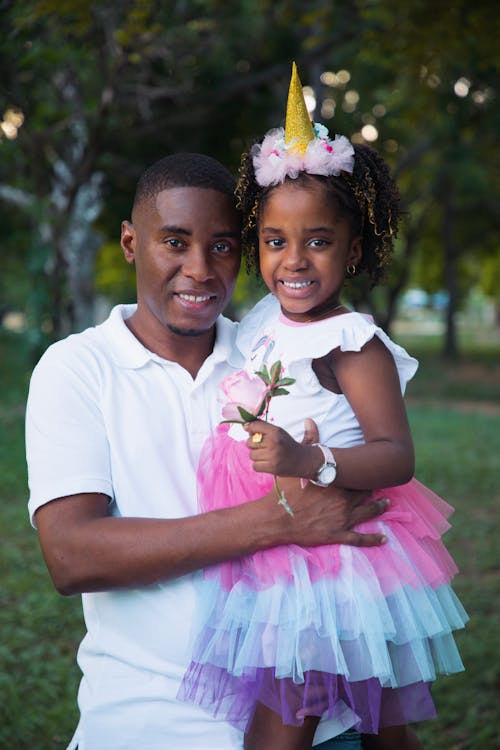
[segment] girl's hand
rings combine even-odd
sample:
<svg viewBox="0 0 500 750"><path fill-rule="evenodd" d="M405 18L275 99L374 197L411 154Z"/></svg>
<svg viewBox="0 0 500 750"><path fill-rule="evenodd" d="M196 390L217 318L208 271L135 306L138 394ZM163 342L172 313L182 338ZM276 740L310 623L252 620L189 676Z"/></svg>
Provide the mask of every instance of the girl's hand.
<svg viewBox="0 0 500 750"><path fill-rule="evenodd" d="M314 478L323 462L323 455L319 447L298 443L286 431L281 428L260 420L256 420L244 425L244 429L248 432L250 437L247 441L254 470L258 472L262 472L282 476Z"/></svg>

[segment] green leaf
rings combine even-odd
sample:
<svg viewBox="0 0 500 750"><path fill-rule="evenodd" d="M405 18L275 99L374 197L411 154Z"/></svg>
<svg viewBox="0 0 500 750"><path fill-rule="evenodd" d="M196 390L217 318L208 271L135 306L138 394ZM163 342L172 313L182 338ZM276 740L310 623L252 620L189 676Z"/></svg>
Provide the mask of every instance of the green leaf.
<svg viewBox="0 0 500 750"><path fill-rule="evenodd" d="M255 373L257 375L268 385L270 385L271 381L269 373L266 366L264 365L262 370Z"/></svg>
<svg viewBox="0 0 500 750"><path fill-rule="evenodd" d="M283 378L279 380L276 382L276 386L282 386L291 385L296 382L296 378L290 378L286 377L288 378Z"/></svg>
<svg viewBox="0 0 500 750"><path fill-rule="evenodd" d="M257 418L259 418L264 412L266 408L268 402L270 398L270 394L266 394L266 396L263 401L257 413Z"/></svg>
<svg viewBox="0 0 500 750"><path fill-rule="evenodd" d="M251 422L256 420L257 418L255 415L248 412L242 407L238 405L238 410L244 422Z"/></svg>
<svg viewBox="0 0 500 750"><path fill-rule="evenodd" d="M285 395L289 394L289 391L284 388L276 388L275 390L274 388L271 394L273 398L275 396Z"/></svg>
<svg viewBox="0 0 500 750"><path fill-rule="evenodd" d="M281 361L279 360L273 364L270 371L271 381L271 382L275 382L279 377L281 373Z"/></svg>

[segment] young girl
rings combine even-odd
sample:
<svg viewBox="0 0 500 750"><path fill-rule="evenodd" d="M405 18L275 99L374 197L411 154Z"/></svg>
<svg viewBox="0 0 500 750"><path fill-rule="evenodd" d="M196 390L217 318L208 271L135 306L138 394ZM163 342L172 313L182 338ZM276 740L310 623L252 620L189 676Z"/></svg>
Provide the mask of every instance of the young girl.
<svg viewBox="0 0 500 750"><path fill-rule="evenodd" d="M199 468L200 508L207 510L250 501L275 487L284 511L294 515L274 476L294 476L326 486L332 483L349 489L381 490L391 503L383 518L364 524L359 530L384 533L388 542L382 547L357 548L338 545L309 549L283 546L205 570L206 611L179 697L199 704L245 730L246 750L310 748L320 718L333 718L344 728L352 726L367 735L364 746L394 750L422 747L406 724L435 716L429 687L437 672L452 673L463 669L451 631L464 626L467 616L448 584L457 570L440 540L452 508L412 478L413 446L401 393L418 364L366 316L349 311L339 300L345 278L366 272L376 284L390 255L397 228L399 195L385 163L370 147L352 145L341 135L330 141L326 129L310 124L294 67L287 110L286 130L273 130L243 158L237 193L244 215L244 237L249 265L259 270L270 292L241 323L237 344L245 357L246 382L263 377L283 398L257 398L265 407L263 418L243 425L222 423L205 448ZM304 418L313 417L320 431L320 444L301 445ZM230 404L224 413L245 423L252 410L245 402L240 413ZM239 377L233 375L223 390L231 397Z"/></svg>

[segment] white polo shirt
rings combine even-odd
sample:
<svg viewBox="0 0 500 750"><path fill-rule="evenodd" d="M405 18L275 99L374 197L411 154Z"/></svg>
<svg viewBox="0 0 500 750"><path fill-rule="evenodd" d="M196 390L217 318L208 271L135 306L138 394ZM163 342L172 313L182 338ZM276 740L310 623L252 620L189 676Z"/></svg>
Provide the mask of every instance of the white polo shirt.
<svg viewBox="0 0 500 750"><path fill-rule="evenodd" d="M55 498L85 492L100 492L112 497L111 510L114 515L156 518L177 518L196 514L196 469L201 445L220 419L217 386L229 371L236 325L223 317L218 320L215 348L194 380L185 369L146 350L123 323L134 311L136 306L117 306L106 322L55 344L48 349L33 372L28 402L26 434L30 492L29 507L31 519L38 507ZM195 604L195 574L177 580L134 589L82 595L87 633L79 649L78 660L83 673L79 694L81 720L72 745L82 750L235 750L242 747L241 734L197 707L176 701L178 686L189 659L189 631Z"/></svg>
<svg viewBox="0 0 500 750"><path fill-rule="evenodd" d="M237 325L222 316L218 319L215 347L194 380L184 368L147 350L123 323L136 309L135 305L116 306L103 324L69 337L49 347L32 374L27 410L26 435L30 495L29 508L32 523L36 509L55 498L86 492L98 492L110 496L112 515L154 518L179 518L197 514L196 472L201 445L220 420L219 383L232 370L243 365L234 343ZM79 648L78 662L83 674L79 692L80 721L68 750L161 750L239 750L244 746L241 733L196 707L176 700L177 690L190 658L190 628L196 603L196 573L171 581L139 588L81 595L87 632ZM315 744L348 728L352 721L349 713L344 722L322 721L316 733Z"/></svg>

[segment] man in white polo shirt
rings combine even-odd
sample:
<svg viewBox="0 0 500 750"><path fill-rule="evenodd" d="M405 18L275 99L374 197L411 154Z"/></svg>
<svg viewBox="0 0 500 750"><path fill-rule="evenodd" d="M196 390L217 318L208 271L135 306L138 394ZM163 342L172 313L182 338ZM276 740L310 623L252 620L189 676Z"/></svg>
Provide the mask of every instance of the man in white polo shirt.
<svg viewBox="0 0 500 750"><path fill-rule="evenodd" d="M329 543L378 544L381 538L349 531L350 526L384 511L384 502L360 506L361 495L344 496L338 491L309 487L302 492L296 480L287 480L287 496L296 513L292 520L271 496L234 508L197 516L195 473L200 447L220 418L216 387L230 369L240 365L232 348L236 325L220 315L232 294L240 262L240 218L234 206L232 175L215 160L193 153L164 158L146 171L137 186L131 221L122 223L121 241L126 261L136 265L137 305L115 307L105 323L63 340L49 348L33 372L27 411L27 450L30 490L29 508L53 582L62 595L81 593L87 630L77 657L83 673L79 694L80 722L69 748L92 750L234 750L243 746L240 733L193 706L176 701L178 686L189 658L189 629L196 604L195 581L201 567L283 543L313 545ZM318 741L334 734L339 728L320 734Z"/></svg>

